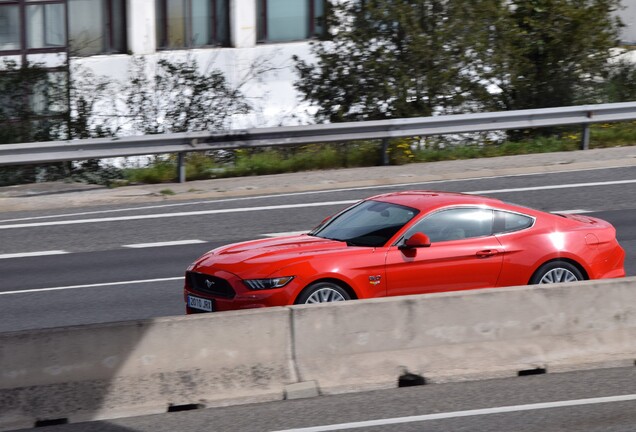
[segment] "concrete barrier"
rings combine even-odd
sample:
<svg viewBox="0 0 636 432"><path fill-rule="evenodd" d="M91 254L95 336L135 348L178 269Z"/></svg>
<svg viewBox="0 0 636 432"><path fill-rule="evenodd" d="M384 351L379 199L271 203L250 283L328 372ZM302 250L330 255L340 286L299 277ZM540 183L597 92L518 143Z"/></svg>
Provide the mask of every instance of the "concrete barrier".
<svg viewBox="0 0 636 432"><path fill-rule="evenodd" d="M636 278L547 286L519 287L370 300L363 302L350 302L327 306L298 306L293 309L295 356L300 380L316 380L323 394L365 389L396 387L399 376L405 372L421 375L430 383L517 375L519 371L538 369L557 371L583 368L633 365L636 357Z"/></svg>
<svg viewBox="0 0 636 432"><path fill-rule="evenodd" d="M174 409L276 400L287 397L335 393L397 386L398 377L406 372L422 375L429 383L516 375L520 371L541 368L547 372L634 364L636 356L636 278L559 285L506 288L347 302L336 304L299 306L29 331L0 334L0 431L59 422L74 422L162 412Z"/></svg>
<svg viewBox="0 0 636 432"><path fill-rule="evenodd" d="M266 311L244 311L226 314L213 314L39 330L0 334L0 431L32 426L36 423L73 422L151 413L165 412L171 407L204 405L208 406L282 399L285 385L297 381L291 360L290 309L273 308Z"/></svg>

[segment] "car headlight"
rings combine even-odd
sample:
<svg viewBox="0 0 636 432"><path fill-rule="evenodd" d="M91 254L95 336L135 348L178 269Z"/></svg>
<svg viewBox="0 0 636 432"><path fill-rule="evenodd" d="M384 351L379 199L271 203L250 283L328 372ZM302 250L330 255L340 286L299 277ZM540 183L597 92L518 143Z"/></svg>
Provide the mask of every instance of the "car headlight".
<svg viewBox="0 0 636 432"><path fill-rule="evenodd" d="M294 276L287 276L283 277L264 279L257 279L245 280L243 281L247 287L253 290L261 290L266 289L279 288L283 287L289 283L290 281L294 279Z"/></svg>

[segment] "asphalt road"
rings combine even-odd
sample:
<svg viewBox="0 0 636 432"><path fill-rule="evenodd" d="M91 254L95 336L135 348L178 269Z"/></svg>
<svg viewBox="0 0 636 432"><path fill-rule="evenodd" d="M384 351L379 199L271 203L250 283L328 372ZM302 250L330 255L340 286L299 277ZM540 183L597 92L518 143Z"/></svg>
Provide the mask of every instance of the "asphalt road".
<svg viewBox="0 0 636 432"><path fill-rule="evenodd" d="M293 432L341 431L368 432L390 431L395 432L632 432L636 429L636 368L630 367L509 378L460 383L439 384L285 401L219 408L202 409L96 422L71 424L37 428L38 432L203 432Z"/></svg>
<svg viewBox="0 0 636 432"><path fill-rule="evenodd" d="M544 174L522 175L382 186L360 187L260 196L153 204L126 205L0 213L0 332L47 327L148 318L183 314L184 309L181 291L181 278L187 266L205 251L222 244L286 232L309 230L327 216L364 197L389 191L412 189L434 189L478 193L548 211L572 211L583 212L609 220L617 229L619 240L627 253L626 267L628 275L636 275L636 166Z"/></svg>
<svg viewBox="0 0 636 432"><path fill-rule="evenodd" d="M549 211L579 211L609 220L617 229L619 240L627 253L626 268L628 275L636 275L636 167L629 167L536 174L486 177L453 181L421 182L290 193L163 203L120 204L0 213L0 332L56 326L138 319L183 314L181 279L186 266L205 251L222 244L284 232L309 230L324 218L352 202L377 193L408 189L435 189L478 193ZM230 407L204 409L89 423L38 427L37 431L56 432L93 431L117 432L172 431L302 431L343 430L366 431L593 432L624 432L636 430L636 368L631 367L426 386Z"/></svg>

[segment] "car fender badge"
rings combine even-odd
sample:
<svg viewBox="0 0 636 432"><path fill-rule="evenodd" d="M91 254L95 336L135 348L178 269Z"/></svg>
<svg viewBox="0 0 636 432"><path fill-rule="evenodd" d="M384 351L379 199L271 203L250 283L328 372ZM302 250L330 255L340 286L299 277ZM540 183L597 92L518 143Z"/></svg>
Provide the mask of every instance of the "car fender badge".
<svg viewBox="0 0 636 432"><path fill-rule="evenodd" d="M381 278L383 278L379 275L375 275L377 276L369 276L369 281L371 285L375 286L381 283Z"/></svg>

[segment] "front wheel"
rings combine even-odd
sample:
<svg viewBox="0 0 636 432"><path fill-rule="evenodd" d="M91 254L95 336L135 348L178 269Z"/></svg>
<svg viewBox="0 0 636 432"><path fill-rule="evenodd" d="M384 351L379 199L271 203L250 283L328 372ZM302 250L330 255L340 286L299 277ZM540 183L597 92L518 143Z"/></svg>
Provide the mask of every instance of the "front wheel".
<svg viewBox="0 0 636 432"><path fill-rule="evenodd" d="M531 279L530 284L550 284L568 282L573 282L585 279L584 278L580 270L572 264L564 261L554 261L542 265L535 273Z"/></svg>
<svg viewBox="0 0 636 432"><path fill-rule="evenodd" d="M339 285L331 282L318 282L309 286L304 290L301 293L296 301L296 304L308 304L334 302L351 300L351 297L348 292Z"/></svg>

